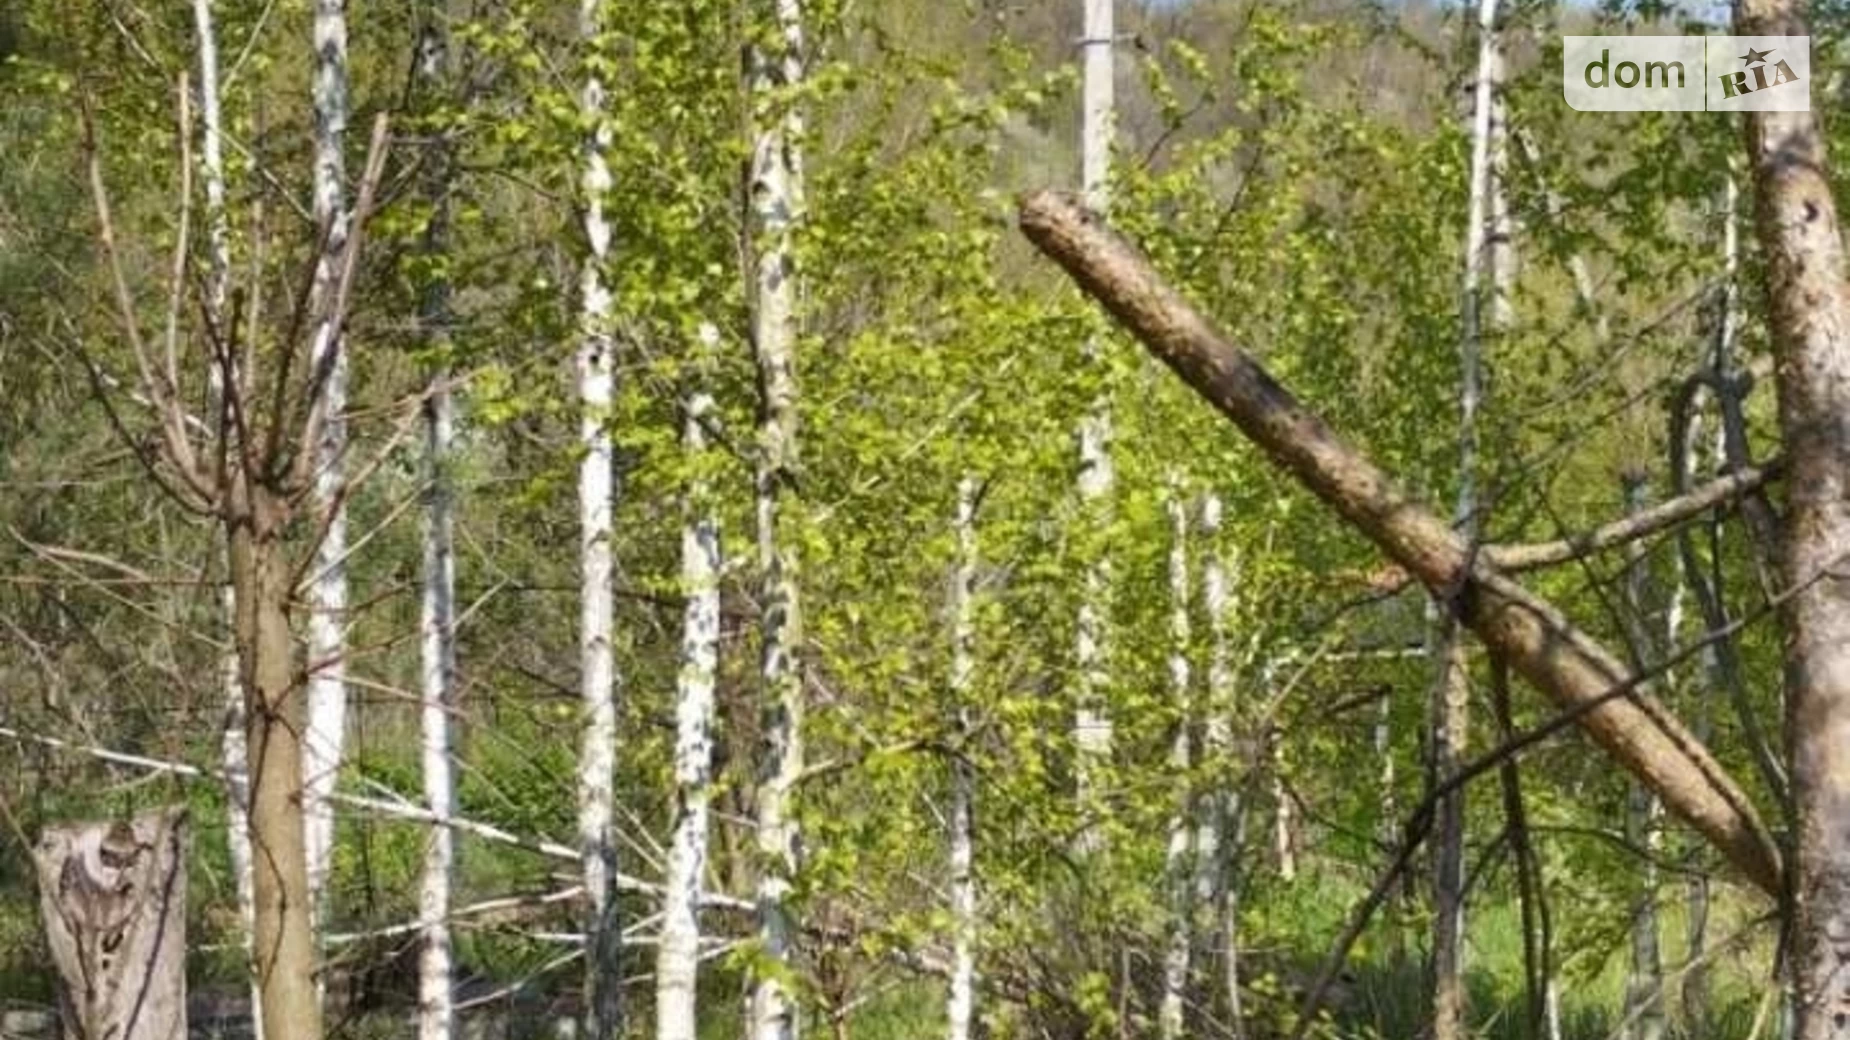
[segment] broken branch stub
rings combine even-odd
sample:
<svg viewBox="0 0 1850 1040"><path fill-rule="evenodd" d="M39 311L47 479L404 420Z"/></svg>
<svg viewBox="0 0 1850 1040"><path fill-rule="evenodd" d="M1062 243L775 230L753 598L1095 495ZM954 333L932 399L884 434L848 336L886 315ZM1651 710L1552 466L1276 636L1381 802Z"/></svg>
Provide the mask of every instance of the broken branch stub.
<svg viewBox="0 0 1850 1040"><path fill-rule="evenodd" d="M49 947L58 974L63 1035L69 1040L186 1040L185 979L185 809L176 807L144 813L128 820L57 825L47 829L33 850Z"/></svg>
<svg viewBox="0 0 1850 1040"><path fill-rule="evenodd" d="M1629 672L1612 654L1570 623L1556 608L1497 571L1436 514L1405 493L1385 472L1347 443L1162 279L1142 254L1069 196L1044 190L1022 198L1019 219L1024 234L1153 353L1284 469L1437 595L1451 600L1465 624L1562 709L1579 712L1578 723L1608 754L1721 851L1747 879L1776 899L1781 887L1780 853L1746 795L1700 742L1652 697L1631 687Z"/></svg>

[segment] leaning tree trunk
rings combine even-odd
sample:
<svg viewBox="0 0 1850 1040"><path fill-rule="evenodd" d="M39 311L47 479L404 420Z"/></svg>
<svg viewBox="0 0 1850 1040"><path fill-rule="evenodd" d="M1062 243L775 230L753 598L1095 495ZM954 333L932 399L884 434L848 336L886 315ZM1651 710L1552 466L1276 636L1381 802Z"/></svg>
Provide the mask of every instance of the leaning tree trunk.
<svg viewBox="0 0 1850 1040"><path fill-rule="evenodd" d="M347 594L346 567L347 545L343 499L348 369L346 351L336 328L325 322L313 332L312 365L328 373L320 406L325 414L316 446L315 505L325 524L309 585L307 733L304 742L305 823L310 908L317 923L325 919L334 839L333 793L343 757L347 704L344 655ZM322 239L313 288L315 311L325 313L335 286L349 231L342 149L348 112L346 0L315 0L313 25L314 65L313 88L314 132L313 216Z"/></svg>
<svg viewBox="0 0 1850 1040"><path fill-rule="evenodd" d="M1233 423L1271 459L1431 591L1452 590L1464 624L1569 714L1559 724L1577 724L1618 763L1652 788L1670 809L1715 845L1749 882L1772 896L1780 892L1782 871L1778 847L1739 785L1659 702L1637 689L1624 665L1547 601L1529 591L1472 550L1450 525L1413 499L1370 459L1354 450L1159 276L1145 257L1067 196L1041 191L1021 200L1020 226L1027 236L1205 400Z"/></svg>
<svg viewBox="0 0 1850 1040"><path fill-rule="evenodd" d="M420 307L420 327L432 356L439 359L430 374L423 407L426 481L423 539L423 584L420 615L422 768L426 808L437 818L454 817L456 808L451 719L457 705L454 524L454 492L451 455L454 426L454 404L449 363L450 286L446 276L438 275L426 288ZM419 1040L450 1040L455 1030L452 939L449 923L455 834L449 827L430 828L420 888ZM424 247L440 272L449 241L451 154L448 133L439 129L426 188L432 210ZM439 5L428 5L419 40L419 77L429 105L441 99L447 80L448 42Z"/></svg>
<svg viewBox="0 0 1850 1040"><path fill-rule="evenodd" d="M1179 481L1171 480L1166 506L1172 528L1168 570L1170 606L1170 649L1168 657L1170 691L1176 718L1169 765L1177 778L1178 800L1170 824L1164 864L1168 890L1168 937L1162 965L1162 986L1158 1014L1158 1033L1162 1040L1177 1040L1184 1035L1184 1011L1193 940L1193 874L1190 856L1197 853L1192 840L1191 727L1193 723L1191 695L1188 534L1187 508Z"/></svg>
<svg viewBox="0 0 1850 1040"><path fill-rule="evenodd" d="M1079 844L1082 851L1094 848L1102 833L1092 818L1101 810L1100 773L1107 770L1113 742L1112 720L1106 706L1109 671L1106 638L1110 576L1104 538L1098 538L1098 557L1088 562L1076 624L1074 673L1077 681L1074 740L1079 813L1086 822ZM1089 206L1101 213L1108 208L1110 155L1115 123L1114 0L1083 0L1081 149L1082 188ZM1106 526L1115 473L1110 452L1112 421L1109 392L1101 392L1079 425L1077 489L1085 521L1101 532ZM1095 335L1085 345L1085 355L1094 368L1103 368L1104 341Z"/></svg>
<svg viewBox="0 0 1850 1040"><path fill-rule="evenodd" d="M1842 759L1850 741L1850 578L1844 558L1850 554L1850 298L1842 235L1829 180L1828 156L1817 116L1812 112L1749 112L1747 125L1776 363L1780 421L1788 467L1787 508L1780 556L1785 586L1793 591L1785 606L1785 673L1795 822L1791 933L1797 1040L1845 1040L1850 1034L1850 849L1850 773ZM1736 31L1744 35L1807 35L1803 4L1793 0L1740 0L1736 7Z"/></svg>
<svg viewBox="0 0 1850 1040"><path fill-rule="evenodd" d="M791 1040L797 1033L797 1012L791 984L796 926L789 902L798 855L798 826L792 801L803 766L803 694L797 539L791 523L798 470L796 347L798 320L793 230L803 208L802 123L795 93L805 74L800 0L776 0L776 49L753 48L752 85L755 130L751 174L754 286L753 336L761 395L755 502L762 586L762 747L755 798L759 876L756 889L761 953L770 964L753 979L748 1028L749 1040Z"/></svg>
<svg viewBox="0 0 1850 1040"><path fill-rule="evenodd" d="M143 813L130 820L49 827L33 850L49 949L57 974L63 1034L72 1040L186 1040L186 809L179 807Z"/></svg>
<svg viewBox="0 0 1850 1040"><path fill-rule="evenodd" d="M708 857L709 821L713 764L712 728L716 709L715 686L719 661L721 542L710 482L706 476L707 424L713 420L714 402L707 385L719 339L715 327L702 325L693 371L694 387L686 394L682 444L684 460L694 474L687 489L681 547L681 591L685 599L680 670L676 700L675 807L663 885L662 914L656 971L656 1040L696 1040L700 935L699 900Z"/></svg>

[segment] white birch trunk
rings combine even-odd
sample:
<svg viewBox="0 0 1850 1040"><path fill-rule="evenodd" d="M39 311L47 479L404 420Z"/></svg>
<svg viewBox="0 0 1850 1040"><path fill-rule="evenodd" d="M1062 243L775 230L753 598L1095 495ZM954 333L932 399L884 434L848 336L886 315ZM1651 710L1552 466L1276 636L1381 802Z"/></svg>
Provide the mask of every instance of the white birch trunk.
<svg viewBox="0 0 1850 1040"><path fill-rule="evenodd" d="M950 863L950 898L953 921L953 947L947 1011L949 1040L970 1040L975 1016L977 897L974 864L974 827L975 775L967 758L960 754L951 762ZM950 690L959 718L960 731L967 735L967 710L974 670L973 646L974 634L973 588L977 564L975 515L978 481L967 474L958 482L955 530L958 553L951 586L952 640Z"/></svg>
<svg viewBox="0 0 1850 1040"><path fill-rule="evenodd" d="M223 134L216 33L211 0L192 0L199 71L198 77L201 123L200 158L204 183L209 271L206 305L215 326L224 329L230 276L230 236L223 151ZM244 951L249 962L255 914L252 852L249 829L249 765L244 698L233 632L237 615L235 596L228 576L220 597L226 625L226 650L220 662L225 715L220 739L226 790L228 851L235 884ZM208 412L216 415L224 391L222 371L214 364L209 370L212 405ZM260 988L252 977L251 990L253 1027L257 1040L261 1040Z"/></svg>
<svg viewBox="0 0 1850 1040"><path fill-rule="evenodd" d="M1074 740L1079 808L1085 823L1079 842L1080 851L1095 850L1101 837L1092 819L1101 809L1099 772L1108 767L1113 741L1112 721L1104 703L1109 679L1105 634L1110 584L1108 561L1102 557L1089 564L1076 623L1075 670L1077 681ZM1083 0L1081 149L1082 187L1087 205L1095 212L1104 213L1109 205L1109 167L1115 120L1114 41L1114 0ZM1108 523L1109 502L1115 479L1110 450L1112 419L1108 394L1102 394L1082 420L1078 434L1079 466L1077 490L1087 522L1102 525ZM1096 336L1087 343L1084 352L1094 366L1103 366L1103 344Z"/></svg>
<svg viewBox="0 0 1850 1040"><path fill-rule="evenodd" d="M1193 932L1190 811L1192 800L1190 728L1192 724L1190 649L1188 523L1186 506L1178 482L1171 481L1166 508L1171 524L1171 544L1168 565L1169 596L1171 601L1168 670L1177 723L1170 756L1171 771L1178 777L1179 800L1170 823L1164 866L1169 888L1169 934L1164 956L1158 1018L1159 1036L1164 1040L1178 1040L1183 1034L1186 991L1189 978Z"/></svg>
<svg viewBox="0 0 1850 1040"><path fill-rule="evenodd" d="M612 134L605 112L606 87L595 72L589 72L581 88L581 113L591 128L581 147L583 223L588 249L582 265L578 357L582 459L579 478L581 559L580 677L584 716L577 776L578 834L587 895L584 1015L587 1040L612 1040L619 1032L621 967L617 893L617 858L614 834L614 791L617 730L617 681L614 652L614 451L610 431L615 385L611 326L613 298L604 276L613 232L605 207L613 183L607 160ZM580 32L587 49L597 49L606 14L603 0L581 0Z"/></svg>
<svg viewBox="0 0 1850 1040"><path fill-rule="evenodd" d="M347 710L344 651L347 593L345 558L347 554L345 512L339 501L345 452L348 367L344 346L325 322L313 332L312 365L329 373L321 403L325 416L316 450L315 505L317 516L328 517L309 586L307 718L303 746L303 813L311 911L318 928L328 913L327 885L334 845L334 811L329 796L335 789L343 754ZM314 0L313 17L314 70L313 77L314 140L313 215L324 240L313 285L316 301L325 301L331 295L348 234L345 170L342 150L348 112L346 0Z"/></svg>
<svg viewBox="0 0 1850 1040"><path fill-rule="evenodd" d="M432 374L423 409L427 485L423 535L423 584L420 616L422 768L426 807L434 817L449 818L457 814L452 755L451 717L456 707L454 508L451 453L454 429L454 406L448 362L440 362ZM455 1031L452 940L449 924L455 833L448 827L430 828L420 889L419 1040L451 1040ZM433 211L425 243L426 252L440 258L448 248L450 157L447 140L438 145L430 181ZM436 95L446 86L448 49L439 11L427 10L419 41L419 75L426 90ZM428 286L419 314L423 335L441 359L449 350L450 288L445 279Z"/></svg>
<svg viewBox="0 0 1850 1040"><path fill-rule="evenodd" d="M427 461L430 484L426 509L421 629L422 767L426 806L435 817L450 819L456 813L449 720L455 704L453 497L448 470L453 427L453 401L448 385L448 371L439 371L424 407ZM452 959L449 923L453 861L453 830L444 826L429 829L420 893L419 1040L449 1040L453 1032Z"/></svg>
<svg viewBox="0 0 1850 1040"><path fill-rule="evenodd" d="M686 395L682 454L696 472L688 490L681 549L681 586L685 600L681 662L676 703L675 812L665 871L656 973L657 1040L695 1040L697 1033L697 999L700 932L699 901L708 858L709 818L712 778L712 738L720 631L720 530L711 503L711 490L701 468L707 447L705 426L715 406L706 384L719 336L713 325L701 326L693 389Z"/></svg>
<svg viewBox="0 0 1850 1040"><path fill-rule="evenodd" d="M1211 492L1203 496L1199 506L1200 560L1203 609L1208 629L1203 756L1212 776L1199 808L1200 818L1195 837L1195 900L1197 907L1210 907L1219 932L1227 1022L1234 1040L1244 1040L1244 1024L1240 987L1237 864L1241 844L1240 799L1234 741L1237 710L1234 667L1229 629L1233 609L1232 576L1219 548L1223 509L1221 497Z"/></svg>
<svg viewBox="0 0 1850 1040"><path fill-rule="evenodd" d="M1484 266L1497 259L1487 248L1492 188L1493 113L1499 53L1495 27L1498 0L1480 0L1478 15L1478 63L1472 110L1472 154L1463 274L1459 445L1460 461L1456 522L1469 539L1476 539L1479 525L1476 490L1477 446L1476 418L1481 398L1481 322ZM1437 813L1433 881L1434 902L1432 1028L1434 1040L1462 1040L1466 1036L1464 794L1461 790L1441 800ZM1434 785L1448 781L1462 765L1466 747L1469 692L1468 658L1451 603L1436 603L1437 624L1432 646L1437 673L1434 689L1432 748ZM1499 275L1493 268L1494 288Z"/></svg>
<svg viewBox="0 0 1850 1040"><path fill-rule="evenodd" d="M755 802L759 872L756 895L761 953L771 964L753 980L748 1040L794 1040L799 1022L790 980L796 930L788 900L797 863L798 830L791 800L803 766L803 679L800 656L799 561L789 522L798 465L796 373L797 291L792 235L803 208L802 123L792 92L803 78L803 39L800 0L776 0L779 53L754 52L752 84L756 129L753 143L752 184L755 280L753 329L762 399L756 503L764 617L762 636L762 748Z"/></svg>

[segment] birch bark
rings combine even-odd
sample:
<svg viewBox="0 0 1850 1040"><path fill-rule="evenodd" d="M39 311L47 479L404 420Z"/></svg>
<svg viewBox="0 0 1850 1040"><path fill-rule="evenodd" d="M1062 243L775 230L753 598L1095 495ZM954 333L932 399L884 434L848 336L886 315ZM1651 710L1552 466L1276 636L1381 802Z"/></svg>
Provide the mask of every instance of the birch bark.
<svg viewBox="0 0 1850 1040"><path fill-rule="evenodd" d="M1108 767L1113 741L1112 722L1104 704L1109 678L1105 625L1109 606L1110 575L1106 550L1088 566L1076 624L1075 671L1077 681L1074 740L1079 811L1089 821L1101 810L1101 772ZM1082 189L1089 207L1101 213L1108 209L1110 155L1115 127L1114 0L1083 0L1081 149ZM1109 523L1109 501L1116 478L1110 451L1113 422L1108 391L1094 401L1078 432L1078 493L1087 521L1102 526ZM1104 367L1103 342L1096 336L1086 343L1085 353L1093 367ZM1096 849L1100 833L1094 822L1088 822L1078 842L1082 851Z"/></svg>
<svg viewBox="0 0 1850 1040"><path fill-rule="evenodd" d="M761 953L769 962L754 978L748 1030L751 1040L793 1040L798 1015L790 982L797 928L788 901L797 864L798 829L791 801L804 764L799 560L791 518L798 467L797 386L796 382L797 288L792 236L803 209L802 122L792 91L804 77L803 28L800 0L775 0L777 52L754 51L752 85L755 122L751 191L753 214L755 283L753 329L761 394L758 468L755 491L764 616L762 636L762 748L755 802L759 872L757 891Z"/></svg>
<svg viewBox="0 0 1850 1040"><path fill-rule="evenodd" d="M711 488L701 469L707 448L706 425L712 418L714 403L706 384L719 336L713 325L701 326L692 387L685 397L682 445L684 458L695 470L686 497L681 547L681 585L686 598L676 705L675 810L663 888L662 920L656 970L657 1040L696 1040L697 1002L700 933L699 900L707 863L712 772L712 740L720 631L720 531L711 501Z"/></svg>
<svg viewBox="0 0 1850 1040"><path fill-rule="evenodd" d="M319 406L324 414L316 446L314 500L317 514L327 518L309 586L307 726L304 738L304 819L310 900L318 928L329 912L327 885L332 864L335 827L332 795L343 758L347 709L344 651L347 601L345 512L341 494L347 437L348 358L339 330L326 320L315 330L311 358L316 371L329 372ZM316 302L331 298L350 231L343 146L349 106L347 0L313 0L314 71L313 76L314 141L313 216L323 238L313 289Z"/></svg>
<svg viewBox="0 0 1850 1040"><path fill-rule="evenodd" d="M977 893L974 866L975 774L964 752L953 758L951 765L950 858L950 898L953 921L953 947L947 1012L949 1040L971 1040L976 998ZM975 516L978 482L968 474L959 481L954 525L958 552L951 583L952 646L950 692L958 713L960 733L968 737L967 710L974 670L974 605L972 600L977 561Z"/></svg>
<svg viewBox="0 0 1850 1040"><path fill-rule="evenodd" d="M605 112L606 87L595 65L608 17L604 0L581 0L579 29L583 45L594 56L581 87L580 110L589 129L580 147L580 184L587 249L580 272L578 368L582 458L579 472L580 580L580 681L584 715L577 776L578 836L587 896L584 1022L588 1040L614 1040L621 1028L620 982L622 973L614 818L618 680L615 667L614 552L614 452L610 428L615 388L612 325L613 298L604 278L613 232L606 208L613 185L607 158L613 134Z"/></svg>
<svg viewBox="0 0 1850 1040"><path fill-rule="evenodd" d="M451 718L457 706L453 465L454 407L449 362L450 284L441 276L427 288L420 306L420 328L432 355L440 360L431 374L423 407L426 495L423 523L423 563L420 628L422 772L426 807L435 817L450 818L456 814ZM452 941L449 923L455 836L449 827L430 828L420 887L419 1040L451 1040L455 1030ZM437 141L427 188L433 210L423 246L428 254L441 260L448 248L451 153L446 134ZM418 59L421 84L431 97L441 97L448 80L448 42L440 4L429 4L420 33Z"/></svg>

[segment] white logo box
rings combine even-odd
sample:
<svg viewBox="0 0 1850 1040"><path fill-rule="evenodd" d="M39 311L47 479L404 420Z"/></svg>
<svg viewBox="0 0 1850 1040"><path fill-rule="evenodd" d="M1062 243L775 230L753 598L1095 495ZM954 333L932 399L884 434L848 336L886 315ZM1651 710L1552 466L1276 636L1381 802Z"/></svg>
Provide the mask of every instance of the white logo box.
<svg viewBox="0 0 1850 1040"><path fill-rule="evenodd" d="M1579 111L1810 111L1810 37L1799 36L1563 36L1563 96L1569 106Z"/></svg>

